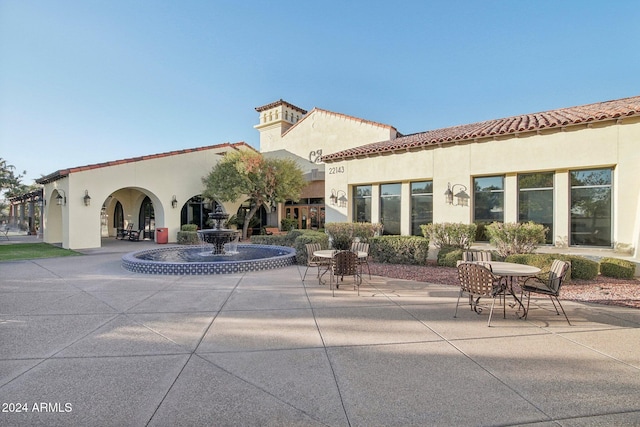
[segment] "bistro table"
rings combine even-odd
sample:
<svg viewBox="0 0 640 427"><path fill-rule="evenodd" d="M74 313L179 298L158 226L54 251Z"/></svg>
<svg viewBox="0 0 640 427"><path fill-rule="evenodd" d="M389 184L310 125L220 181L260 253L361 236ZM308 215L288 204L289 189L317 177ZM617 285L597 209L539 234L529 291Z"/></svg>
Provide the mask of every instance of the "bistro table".
<svg viewBox="0 0 640 427"><path fill-rule="evenodd" d="M533 266L523 264L495 261L475 261L475 263L482 265L490 265L493 274L505 279L505 291L509 292L517 303L522 308L523 314L521 318L526 318L526 309L520 298L515 293L513 289L513 285L517 280L519 278L525 278L536 275L541 272L541 269Z"/></svg>
<svg viewBox="0 0 640 427"><path fill-rule="evenodd" d="M319 276L319 284L326 284L322 280L322 278L327 272L331 270L331 263L330 261L334 256L339 251L334 249L327 250L322 250L314 251L313 254L316 257L320 258L327 259L326 268L324 272ZM357 251L357 255L359 259L367 258L369 256L367 252L363 251Z"/></svg>

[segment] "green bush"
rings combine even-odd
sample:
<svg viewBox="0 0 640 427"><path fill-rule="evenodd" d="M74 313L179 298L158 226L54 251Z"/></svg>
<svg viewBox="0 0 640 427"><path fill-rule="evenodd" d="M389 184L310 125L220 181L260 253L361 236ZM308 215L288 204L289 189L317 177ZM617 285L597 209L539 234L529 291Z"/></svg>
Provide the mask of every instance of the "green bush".
<svg viewBox="0 0 640 427"><path fill-rule="evenodd" d="M199 237L195 231L178 231L177 234L177 243L184 245L196 245L201 244Z"/></svg>
<svg viewBox="0 0 640 427"><path fill-rule="evenodd" d="M298 223L296 219L292 218L283 218L281 221L281 230L284 231L290 231L296 228L297 224Z"/></svg>
<svg viewBox="0 0 640 427"><path fill-rule="evenodd" d="M307 259L306 249L305 245L311 243L319 243L323 249L328 249L329 245L328 237L325 233L321 232L313 231L306 231L297 235L297 236L291 246L296 249L296 260L299 265L306 265Z"/></svg>
<svg viewBox="0 0 640 427"><path fill-rule="evenodd" d="M462 260L463 250L458 248L452 247L445 247L441 248L438 254L438 258L437 262L439 266L450 267L457 267L457 261Z"/></svg>
<svg viewBox="0 0 640 427"><path fill-rule="evenodd" d="M623 278L628 279L633 278L635 274L636 266L633 262L625 260L614 258L603 258L600 262L600 273L604 276L618 278Z"/></svg>
<svg viewBox="0 0 640 427"><path fill-rule="evenodd" d="M571 262L571 277L575 279L587 280L591 280L597 277L599 269L599 263L595 261L579 256L565 255L556 255L556 258L567 261Z"/></svg>
<svg viewBox="0 0 640 427"><path fill-rule="evenodd" d="M590 280L595 278L598 273L598 263L583 257L577 256L554 254L517 254L506 257L505 261L535 266L539 268L544 272L549 271L554 259L558 259L570 262L571 266L568 276L568 280L575 279Z"/></svg>
<svg viewBox="0 0 640 427"><path fill-rule="evenodd" d="M370 254L373 261L381 263L419 265L425 265L427 261L429 243L428 239L415 236L380 236L370 239Z"/></svg>
<svg viewBox="0 0 640 427"><path fill-rule="evenodd" d="M198 226L195 224L183 224L181 227L181 231L192 232L198 231L197 230Z"/></svg>
<svg viewBox="0 0 640 427"><path fill-rule="evenodd" d="M496 250L501 256L505 257L515 254L523 254L532 253L538 246L545 241L545 234L549 230L542 225L531 222L523 223L505 223L495 222L486 226L485 232L490 237L490 242L496 246Z"/></svg>
<svg viewBox="0 0 640 427"><path fill-rule="evenodd" d="M469 249L475 238L476 228L476 224L448 223L438 223L436 224L426 224L420 226L424 237L428 238L436 248L450 247L462 249Z"/></svg>

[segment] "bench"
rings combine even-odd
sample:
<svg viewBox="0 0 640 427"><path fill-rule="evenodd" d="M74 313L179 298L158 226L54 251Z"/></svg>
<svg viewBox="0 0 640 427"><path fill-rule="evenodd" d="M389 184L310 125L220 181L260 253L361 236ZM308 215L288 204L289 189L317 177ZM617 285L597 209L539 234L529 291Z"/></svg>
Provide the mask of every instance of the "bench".
<svg viewBox="0 0 640 427"><path fill-rule="evenodd" d="M9 230L9 225L3 225L1 229L0 230L7 240L10 240L8 236Z"/></svg>
<svg viewBox="0 0 640 427"><path fill-rule="evenodd" d="M287 232L285 231L281 231L276 227L265 227L265 233L268 235L278 235L287 234Z"/></svg>

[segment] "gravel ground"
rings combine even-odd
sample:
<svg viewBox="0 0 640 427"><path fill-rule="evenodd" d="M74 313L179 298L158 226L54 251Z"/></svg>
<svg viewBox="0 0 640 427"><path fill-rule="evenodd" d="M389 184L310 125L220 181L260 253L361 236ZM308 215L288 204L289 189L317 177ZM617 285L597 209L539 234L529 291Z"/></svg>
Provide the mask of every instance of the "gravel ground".
<svg viewBox="0 0 640 427"><path fill-rule="evenodd" d="M562 287L560 298L564 300L584 301L594 303L631 307L640 309L640 279L618 279L599 276L593 280L574 280ZM458 286L457 270L454 268L434 266L417 266L370 263L371 274L379 276Z"/></svg>

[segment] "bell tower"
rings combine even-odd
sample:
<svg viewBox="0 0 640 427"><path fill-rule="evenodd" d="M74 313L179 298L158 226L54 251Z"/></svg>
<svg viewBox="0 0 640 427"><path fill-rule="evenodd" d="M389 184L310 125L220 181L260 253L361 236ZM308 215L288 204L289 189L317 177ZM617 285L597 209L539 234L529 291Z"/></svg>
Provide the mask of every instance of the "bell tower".
<svg viewBox="0 0 640 427"><path fill-rule="evenodd" d="M282 135L305 115L307 111L285 101L280 98L280 100L254 109L259 113L259 124L254 126L260 133L260 151L263 152L273 151L284 148L282 145Z"/></svg>

